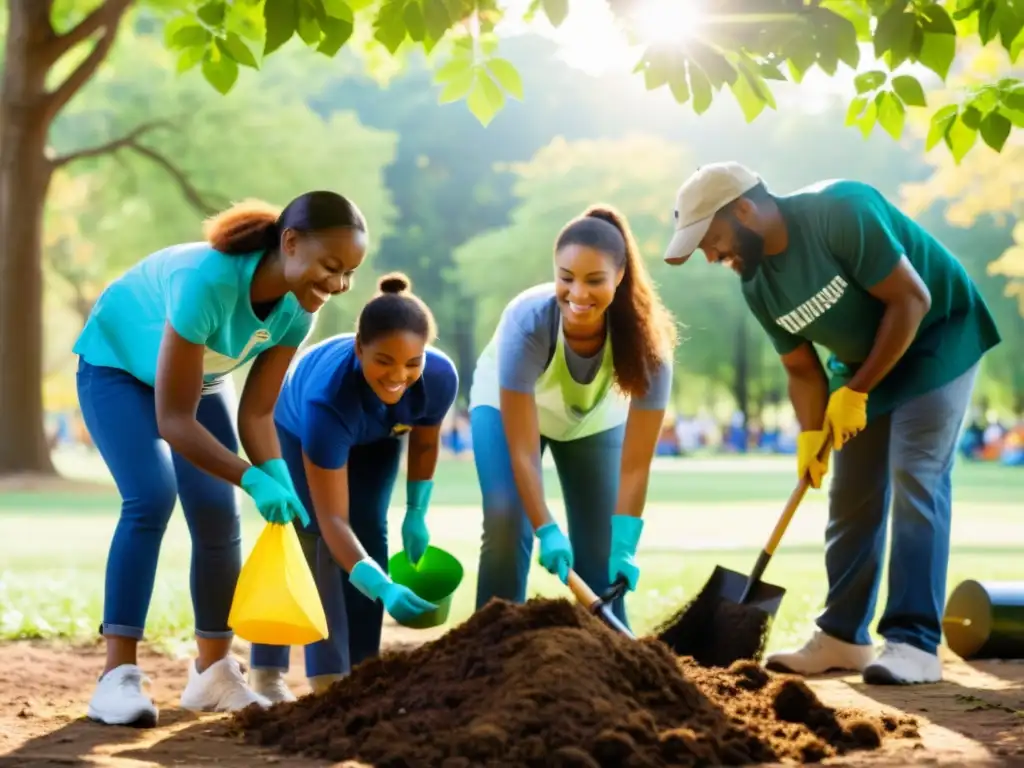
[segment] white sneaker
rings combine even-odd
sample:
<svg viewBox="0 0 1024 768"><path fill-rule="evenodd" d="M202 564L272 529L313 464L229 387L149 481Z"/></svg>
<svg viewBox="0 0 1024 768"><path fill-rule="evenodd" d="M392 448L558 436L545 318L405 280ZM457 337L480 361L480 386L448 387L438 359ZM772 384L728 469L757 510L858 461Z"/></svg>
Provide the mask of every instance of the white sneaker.
<svg viewBox="0 0 1024 768"><path fill-rule="evenodd" d="M87 715L89 719L110 725L128 725L136 727L155 727L158 717L158 710L151 700L142 690L142 686L150 681L135 664L123 664L109 671L98 680L96 688L88 706Z"/></svg>
<svg viewBox="0 0 1024 768"><path fill-rule="evenodd" d="M779 652L768 655L765 661L766 668L773 671L798 674L805 676L819 675L832 671L862 671L872 661L873 649L871 645L860 645L844 642L817 629L811 639L801 648L796 650Z"/></svg>
<svg viewBox="0 0 1024 768"><path fill-rule="evenodd" d="M878 685L902 685L938 682L942 680L942 668L941 661L937 654L931 654L908 644L887 641L875 660L866 666L863 672L864 683Z"/></svg>
<svg viewBox="0 0 1024 768"><path fill-rule="evenodd" d="M327 691L334 683L344 679L345 674L325 674L306 678L310 687L314 694L319 695Z"/></svg>
<svg viewBox="0 0 1024 768"><path fill-rule="evenodd" d="M249 683L253 691L269 700L273 703L292 702L296 701L296 697L285 682L283 670L267 668L268 669L251 669L249 676Z"/></svg>
<svg viewBox="0 0 1024 768"><path fill-rule="evenodd" d="M195 662L190 662L189 667L188 681L181 697L181 706L185 709L199 711L234 711L243 709L251 704L256 704L265 708L270 706L271 702L265 697L253 691L245 681L239 661L229 656L214 663L201 673L197 671Z"/></svg>

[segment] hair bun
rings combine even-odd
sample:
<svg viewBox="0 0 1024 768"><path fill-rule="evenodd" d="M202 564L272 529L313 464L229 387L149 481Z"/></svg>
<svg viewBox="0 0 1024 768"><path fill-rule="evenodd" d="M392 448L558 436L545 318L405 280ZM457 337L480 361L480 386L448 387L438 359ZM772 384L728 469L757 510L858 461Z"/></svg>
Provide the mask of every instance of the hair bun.
<svg viewBox="0 0 1024 768"><path fill-rule="evenodd" d="M601 220L614 226L618 229L622 230L621 216L617 211L610 207L602 206L593 206L584 213L585 217Z"/></svg>
<svg viewBox="0 0 1024 768"><path fill-rule="evenodd" d="M411 281L407 276L398 272L385 275L378 280L378 288L381 293L390 294L399 294L408 291L411 287Z"/></svg>

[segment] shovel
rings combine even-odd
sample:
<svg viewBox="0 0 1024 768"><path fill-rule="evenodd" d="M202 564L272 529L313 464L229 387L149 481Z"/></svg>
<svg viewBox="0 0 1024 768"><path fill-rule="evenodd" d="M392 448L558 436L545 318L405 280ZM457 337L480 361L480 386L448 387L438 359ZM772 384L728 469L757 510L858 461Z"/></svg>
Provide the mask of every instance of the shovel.
<svg viewBox="0 0 1024 768"><path fill-rule="evenodd" d="M740 659L761 660L769 623L778 611L786 588L762 581L762 577L776 549L810 486L809 478L804 476L792 492L764 548L760 553L749 576L717 565L706 585L692 602L658 630L658 638L669 646L676 655L693 657L702 666L727 666ZM819 453L819 461L828 458L832 443L831 435L826 433L824 445Z"/></svg>
<svg viewBox="0 0 1024 768"><path fill-rule="evenodd" d="M622 579L617 580L604 595L600 597L571 569L568 575L567 584L574 594L577 600L593 614L612 629L632 639L636 639L632 631L614 615L611 604L616 599L623 594L627 586L626 580Z"/></svg>

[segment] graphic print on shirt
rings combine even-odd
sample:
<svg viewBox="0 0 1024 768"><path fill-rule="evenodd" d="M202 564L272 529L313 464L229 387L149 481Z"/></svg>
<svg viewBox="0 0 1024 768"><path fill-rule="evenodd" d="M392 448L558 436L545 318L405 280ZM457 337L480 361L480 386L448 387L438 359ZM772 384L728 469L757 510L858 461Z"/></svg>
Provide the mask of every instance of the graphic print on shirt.
<svg viewBox="0 0 1024 768"><path fill-rule="evenodd" d="M837 304L842 298L848 285L847 281L837 274L821 289L791 312L775 318L776 323L791 334L799 334L804 328Z"/></svg>
<svg viewBox="0 0 1024 768"><path fill-rule="evenodd" d="M249 355L253 348L268 341L272 337L267 329L257 329L252 335L246 344L236 357L229 357L207 347L204 352L203 367L204 374L217 376L229 373L235 369Z"/></svg>

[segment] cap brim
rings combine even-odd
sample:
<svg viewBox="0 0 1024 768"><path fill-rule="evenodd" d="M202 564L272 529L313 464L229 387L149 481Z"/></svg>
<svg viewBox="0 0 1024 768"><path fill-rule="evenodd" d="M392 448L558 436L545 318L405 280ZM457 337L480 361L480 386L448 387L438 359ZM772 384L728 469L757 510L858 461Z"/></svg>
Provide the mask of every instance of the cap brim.
<svg viewBox="0 0 1024 768"><path fill-rule="evenodd" d="M697 248L707 232L714 217L710 216L676 231L667 248L663 260L672 264L684 264Z"/></svg>

